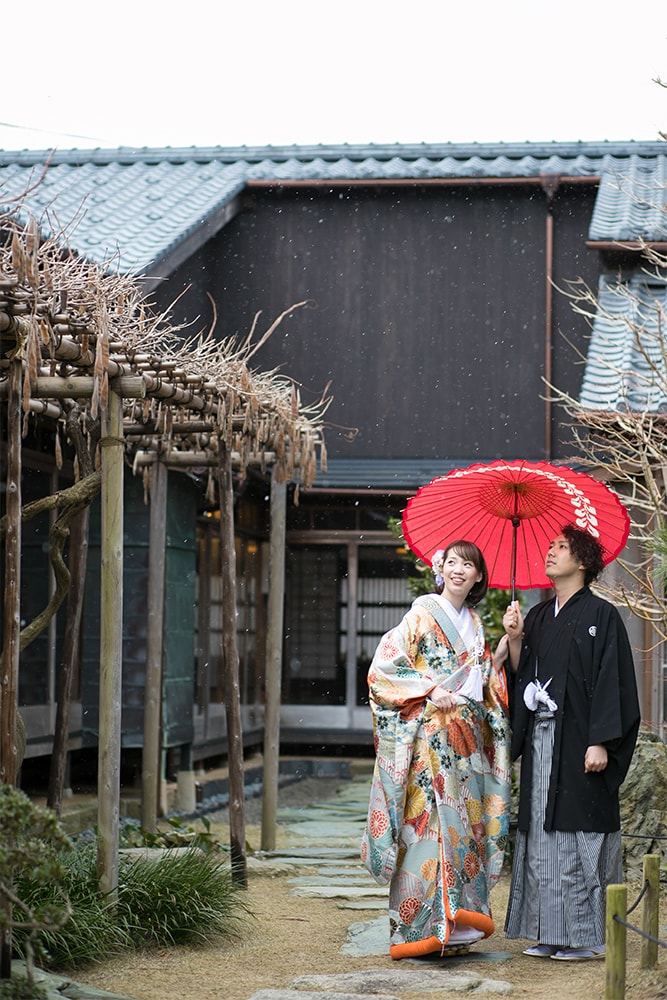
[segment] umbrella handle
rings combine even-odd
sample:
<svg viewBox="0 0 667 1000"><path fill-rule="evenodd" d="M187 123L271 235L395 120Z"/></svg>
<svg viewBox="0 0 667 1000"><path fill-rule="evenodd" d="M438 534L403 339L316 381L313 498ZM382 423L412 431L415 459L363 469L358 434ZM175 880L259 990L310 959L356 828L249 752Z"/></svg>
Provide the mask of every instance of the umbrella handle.
<svg viewBox="0 0 667 1000"><path fill-rule="evenodd" d="M515 585L516 573L517 545L517 540L518 528L520 524L520 517L514 516L511 521L513 530L511 565L511 602L514 603L516 589Z"/></svg>

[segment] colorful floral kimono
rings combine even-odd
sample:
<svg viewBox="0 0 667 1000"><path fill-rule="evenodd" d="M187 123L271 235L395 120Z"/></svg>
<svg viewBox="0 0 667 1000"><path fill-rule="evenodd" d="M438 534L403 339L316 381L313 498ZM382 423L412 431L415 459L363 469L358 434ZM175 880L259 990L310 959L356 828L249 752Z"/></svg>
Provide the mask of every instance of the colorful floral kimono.
<svg viewBox="0 0 667 1000"><path fill-rule="evenodd" d="M509 824L510 794L510 741L505 674L495 668L477 613L472 612L475 628L482 641L478 662L450 624L447 635L434 597L418 598L400 624L382 637L368 673L376 759L366 828L360 856L380 885L389 881L390 954L394 959L445 950L454 926L474 928L488 936L494 931L488 894L501 874ZM442 711L427 699L437 684L455 692L470 692L470 671L481 668L481 701L463 694L454 710Z"/></svg>

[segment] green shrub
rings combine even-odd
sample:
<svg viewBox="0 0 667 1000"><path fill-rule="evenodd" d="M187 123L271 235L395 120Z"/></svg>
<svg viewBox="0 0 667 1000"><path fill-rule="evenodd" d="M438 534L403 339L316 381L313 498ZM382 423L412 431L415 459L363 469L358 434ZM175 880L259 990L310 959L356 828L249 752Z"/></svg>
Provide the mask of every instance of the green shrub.
<svg viewBox="0 0 667 1000"><path fill-rule="evenodd" d="M39 935L62 929L68 920L70 908L63 882L67 854L72 850L72 843L63 830L54 812L37 806L21 791L8 784L0 784L0 928L9 929L14 943L19 941L26 964L26 988L35 989L33 970L34 955L40 948ZM14 984L10 979L6 989L16 991L22 988L20 981Z"/></svg>
<svg viewBox="0 0 667 1000"><path fill-rule="evenodd" d="M67 856L61 885L70 902L70 919L61 929L42 934L37 951L40 965L74 967L99 958L121 953L133 946L132 936L127 927L118 921L112 904L100 893L97 874L97 847L91 841L76 841L74 850ZM25 871L20 878L20 893L33 906L56 895L61 891L57 885L44 886L34 882ZM16 932L14 941L17 952L22 955L23 936Z"/></svg>
<svg viewBox="0 0 667 1000"><path fill-rule="evenodd" d="M120 854L117 902L100 894L97 873L97 850L95 842L82 838L74 842L74 850L63 859L63 876L60 885L37 883L24 870L17 885L23 898L33 907L49 906L64 893L69 899L71 915L64 927L41 934L37 953L42 967L73 969L98 960L142 947L203 943L217 938L237 936L249 914L246 891L232 881L228 852L214 841L207 830L193 838L196 843L182 851L164 850L154 856L131 857ZM142 836L137 830L124 839L139 847L148 843L151 848L167 841L186 839L191 832L172 824L167 834ZM22 954L26 938L25 933L15 932L16 954Z"/></svg>
<svg viewBox="0 0 667 1000"><path fill-rule="evenodd" d="M147 945L171 946L175 944L205 942L217 937L229 937L238 934L249 911L245 894L232 880L229 861L219 854L203 851L196 847L190 847L181 852L167 850L157 858L122 860L119 882L119 916L137 934L141 935Z"/></svg>
<svg viewBox="0 0 667 1000"><path fill-rule="evenodd" d="M12 979L0 980L0 1000L47 1000L48 996L48 992L46 988L40 984L37 984L26 976L12 976Z"/></svg>

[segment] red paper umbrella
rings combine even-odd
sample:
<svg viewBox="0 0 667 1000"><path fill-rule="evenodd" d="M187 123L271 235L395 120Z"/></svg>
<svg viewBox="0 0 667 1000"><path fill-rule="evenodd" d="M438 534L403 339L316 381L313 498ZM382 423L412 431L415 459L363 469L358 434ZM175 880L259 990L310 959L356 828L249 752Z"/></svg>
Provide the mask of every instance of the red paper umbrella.
<svg viewBox="0 0 667 1000"><path fill-rule="evenodd" d="M435 551L458 539L466 539L478 544L488 564L490 586L500 588L523 589L552 586L543 567L548 546L566 524L572 524L596 537L602 545L605 565L615 559L626 543L630 525L628 514L617 495L604 484L583 473L542 462L500 460L455 470L426 484L409 501L403 513L403 534L412 551L429 565Z"/></svg>

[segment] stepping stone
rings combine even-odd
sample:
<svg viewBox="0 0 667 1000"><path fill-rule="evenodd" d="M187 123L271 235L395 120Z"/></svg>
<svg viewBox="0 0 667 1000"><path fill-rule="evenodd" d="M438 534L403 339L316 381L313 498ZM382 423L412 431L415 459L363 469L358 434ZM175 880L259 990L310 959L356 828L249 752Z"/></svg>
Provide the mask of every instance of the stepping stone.
<svg viewBox="0 0 667 1000"><path fill-rule="evenodd" d="M274 856L260 855L249 855L256 860L258 864L269 864L273 862L280 863L287 867L298 868L305 868L322 870L323 874L328 875L329 871L334 871L339 863L337 859L318 859L314 857L301 857L279 854Z"/></svg>
<svg viewBox="0 0 667 1000"><path fill-rule="evenodd" d="M248 1000L331 1000L331 992L285 989L264 989L253 994ZM367 994L340 992L336 991L334 1000L368 1000ZM377 994L373 1000L400 1000L395 996Z"/></svg>
<svg viewBox="0 0 667 1000"><path fill-rule="evenodd" d="M274 857L278 856L287 858L290 857L318 859L325 863L327 859L333 859L340 860L355 856L355 854L350 848L335 848L323 846L311 848L306 847L290 848L278 850L264 851L256 852L255 856ZM359 857L358 849L355 857Z"/></svg>
<svg viewBox="0 0 667 1000"><path fill-rule="evenodd" d="M358 910L378 910L387 911L387 899L369 898L363 900L344 900L337 902L337 908L341 909Z"/></svg>
<svg viewBox="0 0 667 1000"><path fill-rule="evenodd" d="M370 920L354 922L348 928L347 941L340 949L341 953L358 957L372 955L389 955L389 941L390 933L388 916L386 912Z"/></svg>
<svg viewBox="0 0 667 1000"><path fill-rule="evenodd" d="M362 876L352 877L332 876L331 878L327 872L326 876L299 876L288 880L288 884L293 885L336 885L344 887L374 885L369 878L365 878Z"/></svg>
<svg viewBox="0 0 667 1000"><path fill-rule="evenodd" d="M342 990L347 987L352 994L371 994L409 991L413 993L430 992L493 993L507 995L513 992L512 984L504 981L487 979L474 973L452 973L444 960L438 969L406 969L394 964L389 969L372 969L339 974L301 976L291 981L290 986L296 986L301 989L334 991L335 1000L339 1000Z"/></svg>
<svg viewBox="0 0 667 1000"><path fill-rule="evenodd" d="M389 890L385 887L361 887L351 886L347 888L331 885L318 885L297 887L290 890L290 895L306 898L347 898L382 897L387 899Z"/></svg>
<svg viewBox="0 0 667 1000"><path fill-rule="evenodd" d="M354 867L340 868L332 867L324 869L323 873L328 877L331 875L357 877L364 875L369 880L373 882L375 881L365 867L361 863Z"/></svg>
<svg viewBox="0 0 667 1000"><path fill-rule="evenodd" d="M300 823L291 823L288 827L289 833L298 837L308 838L315 841L321 841L328 838L335 837L337 841L355 841L359 846L364 827L363 823L355 824L348 822L341 822L333 825L329 822L324 822L316 820L305 820Z"/></svg>

